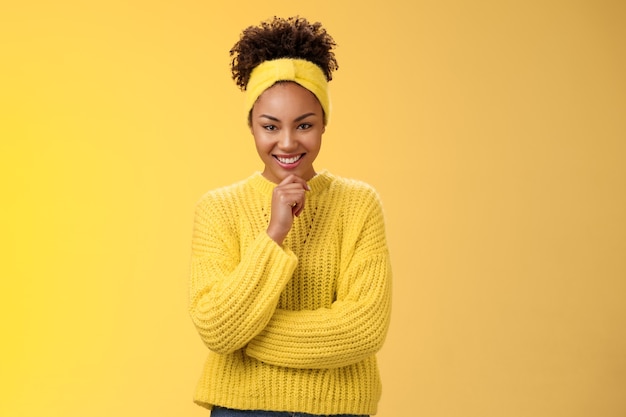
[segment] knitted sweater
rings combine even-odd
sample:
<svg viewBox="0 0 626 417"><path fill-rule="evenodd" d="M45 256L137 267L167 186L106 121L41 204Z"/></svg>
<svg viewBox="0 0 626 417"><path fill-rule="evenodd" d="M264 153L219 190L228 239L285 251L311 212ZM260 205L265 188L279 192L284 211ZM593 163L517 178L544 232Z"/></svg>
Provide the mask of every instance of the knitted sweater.
<svg viewBox="0 0 626 417"><path fill-rule="evenodd" d="M258 173L239 183L209 192L198 202L193 232L190 290L190 314L202 340L210 350L194 398L195 402L210 409L214 405L238 409L257 409L324 414L375 414L381 393L381 386L375 355L384 342L390 319L391 273L381 205L375 192L369 185L322 172L309 181L304 210L295 222L281 247L266 234L270 215L272 191L275 185Z"/></svg>

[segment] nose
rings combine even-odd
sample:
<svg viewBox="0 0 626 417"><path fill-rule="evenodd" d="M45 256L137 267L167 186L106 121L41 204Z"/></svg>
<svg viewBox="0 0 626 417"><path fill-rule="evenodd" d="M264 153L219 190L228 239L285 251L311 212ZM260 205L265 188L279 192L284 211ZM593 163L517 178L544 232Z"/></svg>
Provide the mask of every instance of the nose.
<svg viewBox="0 0 626 417"><path fill-rule="evenodd" d="M297 149L298 145L297 140L294 133L287 129L283 130L283 131L278 143L278 146L280 150L286 153L293 150Z"/></svg>

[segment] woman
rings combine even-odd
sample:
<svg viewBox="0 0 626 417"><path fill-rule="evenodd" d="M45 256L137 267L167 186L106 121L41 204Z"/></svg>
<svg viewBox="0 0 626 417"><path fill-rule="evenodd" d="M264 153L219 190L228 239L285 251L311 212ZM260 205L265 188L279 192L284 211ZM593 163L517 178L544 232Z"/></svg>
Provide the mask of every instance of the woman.
<svg viewBox="0 0 626 417"><path fill-rule="evenodd" d="M246 93L248 123L264 168L243 181L207 193L197 204L193 235L190 290L190 314L209 353L195 396L195 402L212 410L212 416L255 416L362 415L375 414L382 390L375 355L384 342L390 318L391 274L381 206L375 190L362 182L337 177L326 171L317 172L313 166L330 113L328 82L337 66L333 51L334 41L319 23L312 24L302 18L274 19L246 29L231 51L233 79Z"/></svg>

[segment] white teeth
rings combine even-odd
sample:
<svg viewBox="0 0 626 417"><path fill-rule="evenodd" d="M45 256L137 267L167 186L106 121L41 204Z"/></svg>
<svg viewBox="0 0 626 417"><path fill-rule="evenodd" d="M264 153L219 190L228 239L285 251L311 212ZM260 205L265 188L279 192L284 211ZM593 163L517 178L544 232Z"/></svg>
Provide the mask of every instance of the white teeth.
<svg viewBox="0 0 626 417"><path fill-rule="evenodd" d="M277 156L276 157L279 162L286 164L290 164L294 163L300 159L301 157L301 155L300 155L289 158L285 158Z"/></svg>

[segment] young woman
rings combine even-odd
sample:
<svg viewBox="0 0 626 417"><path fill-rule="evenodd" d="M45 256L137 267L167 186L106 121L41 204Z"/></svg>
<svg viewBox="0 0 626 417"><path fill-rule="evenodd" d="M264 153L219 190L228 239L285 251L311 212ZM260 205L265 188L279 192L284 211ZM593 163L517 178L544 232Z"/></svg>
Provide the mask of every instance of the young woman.
<svg viewBox="0 0 626 417"><path fill-rule="evenodd" d="M193 235L190 289L190 315L209 352L195 395L195 402L212 410L212 417L245 416L375 415L382 389L375 356L383 344L390 319L391 274L382 209L376 192L365 183L342 178L325 171L317 172L313 167L330 114L328 83L337 65L333 51L334 41L318 22L313 24L302 18L276 18L245 30L231 51L233 79L245 91L249 125L264 169L242 181L207 193L197 204Z"/></svg>

